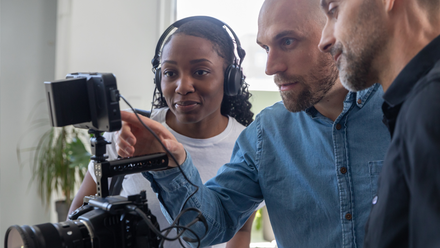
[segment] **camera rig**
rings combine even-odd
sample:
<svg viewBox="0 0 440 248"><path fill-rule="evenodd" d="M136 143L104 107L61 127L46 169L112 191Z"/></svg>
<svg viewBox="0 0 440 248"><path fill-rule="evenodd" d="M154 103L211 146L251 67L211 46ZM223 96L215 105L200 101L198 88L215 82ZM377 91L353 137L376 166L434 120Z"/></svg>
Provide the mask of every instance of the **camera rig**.
<svg viewBox="0 0 440 248"><path fill-rule="evenodd" d="M108 178L116 176L135 173L167 167L169 159L165 153L154 154L111 161L107 161L106 150L107 142L102 135L102 131L112 132L121 129L121 121L119 105L119 92L117 88L115 75L108 73L73 73L67 75L65 80L59 80L45 83L48 104L52 126L57 127L72 125L77 128L89 129L89 133L94 135L90 140L95 172L97 179L97 195L85 197L83 206L78 209L70 216L71 220L58 223L48 223L31 226L26 225L20 226L15 225L8 228L5 237L5 247L47 248L69 247L159 247L160 237L159 226L154 215L153 216L148 208L145 190L126 198L121 196L109 196L108 187Z"/></svg>
<svg viewBox="0 0 440 248"><path fill-rule="evenodd" d="M172 225L164 229L165 235L161 233L158 223L148 207L145 191L126 197L109 195L108 180L111 177L165 168L169 165L167 153L160 153L108 161L106 155L106 145L110 143L103 138L102 133L116 131L121 128L121 118L119 106L120 96L131 106L118 92L115 75L108 73L72 73L67 75L65 80L61 80L45 83L48 104L52 126L57 127L72 125L77 128L88 129L93 136L90 140L95 173L97 181L97 194L93 196L85 196L83 205L72 213L67 221L58 223L47 223L31 226L25 225L21 226L15 225L9 227L6 232L4 247L9 248L17 247L32 248L59 248L63 247L88 248L112 247L119 248L151 248L162 247L164 240L174 241L180 238L188 242L195 242L199 244L202 238L189 228L197 222L202 222L206 232L208 228L207 221L199 210L194 208L188 208L181 211ZM179 225L180 216L188 212L196 213L194 221L185 226ZM180 229L176 237L167 237L171 229ZM186 230L195 238L181 237ZM155 134L145 124L144 126L157 138ZM174 161L176 159L170 154Z"/></svg>

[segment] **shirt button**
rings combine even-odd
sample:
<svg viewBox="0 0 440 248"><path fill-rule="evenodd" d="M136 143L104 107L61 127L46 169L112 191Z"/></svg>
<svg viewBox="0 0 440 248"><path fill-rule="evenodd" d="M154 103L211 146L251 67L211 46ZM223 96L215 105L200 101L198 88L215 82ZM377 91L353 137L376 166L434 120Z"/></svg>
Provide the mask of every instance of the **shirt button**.
<svg viewBox="0 0 440 248"><path fill-rule="evenodd" d="M339 130L343 127L342 126L339 122L337 125L336 123L336 129Z"/></svg>
<svg viewBox="0 0 440 248"><path fill-rule="evenodd" d="M340 170L341 173L343 174L347 173L347 168L345 167L341 167Z"/></svg>
<svg viewBox="0 0 440 248"><path fill-rule="evenodd" d="M357 101L358 104L361 104L362 102L361 98L360 100L359 98Z"/></svg>
<svg viewBox="0 0 440 248"><path fill-rule="evenodd" d="M377 194L376 197L375 195L372 201L372 203L374 206L377 202L378 198Z"/></svg>
<svg viewBox="0 0 440 248"><path fill-rule="evenodd" d="M345 217L347 220L351 220L352 219L352 215L349 213L348 212L345 216Z"/></svg>

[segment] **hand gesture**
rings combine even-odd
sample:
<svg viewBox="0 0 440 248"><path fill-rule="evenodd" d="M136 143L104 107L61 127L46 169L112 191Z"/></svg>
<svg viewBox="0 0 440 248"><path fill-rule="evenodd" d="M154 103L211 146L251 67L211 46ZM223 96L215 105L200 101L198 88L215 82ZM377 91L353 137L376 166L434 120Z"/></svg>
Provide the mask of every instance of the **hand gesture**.
<svg viewBox="0 0 440 248"><path fill-rule="evenodd" d="M116 136L116 143L118 154L122 157L130 157L156 153L165 151L161 144L157 140L139 121L135 114L131 112L121 111L122 127L118 134ZM169 130L159 123L146 117L140 115L141 120L156 134L165 146L173 155L176 159L180 166L185 161L186 157L186 153L183 147L169 131ZM173 167L177 166L172 158L169 155L169 166Z"/></svg>

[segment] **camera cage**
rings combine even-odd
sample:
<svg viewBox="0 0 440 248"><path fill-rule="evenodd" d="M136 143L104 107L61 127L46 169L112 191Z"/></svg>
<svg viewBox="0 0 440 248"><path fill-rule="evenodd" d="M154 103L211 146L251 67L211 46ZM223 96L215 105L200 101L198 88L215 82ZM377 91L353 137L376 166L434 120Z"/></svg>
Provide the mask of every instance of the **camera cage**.
<svg viewBox="0 0 440 248"><path fill-rule="evenodd" d="M165 239L171 241L179 239L186 230L195 236L195 239L182 237L186 242L196 242L200 245L201 238L193 231L189 227L193 225L194 221L186 226L182 226L178 224L180 217L185 213L191 211L196 213L195 222L202 222L205 227L205 236L208 229L207 221L199 210L194 208L188 208L181 211L172 225L164 229L166 235L162 235L155 217L149 210L145 191L126 197L109 195L108 178L164 168L168 167L168 157L166 153L159 153L127 158L120 158L108 161L106 153L106 145L110 143L102 136L102 132L113 132L119 130L122 125L119 106L119 97L123 98L131 108L131 105L118 93L115 76L110 73L72 73L67 75L65 80L59 80L45 83L50 117L52 126L57 127L72 125L76 128L88 129L90 134L94 135L90 139L94 169L97 181L97 194L93 196L85 196L82 206L69 215L70 221L55 223L48 223L32 226L10 226L6 232L5 241L5 248L10 244L14 245L20 241L32 244L39 244L45 246L45 242L55 238L51 243L63 242L82 242L80 234L89 233L92 240L94 231L98 231L84 220L97 218L98 212L90 212L93 210L102 211L119 217L121 221L131 214L139 216L148 227L141 231L142 236L146 234L147 240L137 240L141 246L152 245L147 247L156 247L159 237L161 245ZM172 228L181 228L181 232L174 238L166 237ZM151 236L153 243L147 245L148 240ZM34 238L37 233L43 237ZM134 111L139 113L143 111L133 109ZM75 235L71 236L72 230Z"/></svg>

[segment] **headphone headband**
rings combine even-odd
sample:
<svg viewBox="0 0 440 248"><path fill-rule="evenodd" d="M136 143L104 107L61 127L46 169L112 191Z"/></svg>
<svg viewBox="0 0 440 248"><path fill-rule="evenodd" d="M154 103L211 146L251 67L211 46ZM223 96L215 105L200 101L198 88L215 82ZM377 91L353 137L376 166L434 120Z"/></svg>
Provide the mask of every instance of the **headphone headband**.
<svg viewBox="0 0 440 248"><path fill-rule="evenodd" d="M203 20L211 22L216 24L222 27L227 27L234 39L237 47L236 48L237 53L240 60L239 67L241 67L241 64L246 54L245 50L241 46L240 42L237 36L230 26L223 22L213 17L207 16L193 16L184 18L175 22L168 27L163 33L159 39L155 51L155 55L151 62L153 67L153 71L159 67L160 62L159 58L161 54L161 51L164 41L173 30L178 28L182 25L188 22L196 20Z"/></svg>
<svg viewBox="0 0 440 248"><path fill-rule="evenodd" d="M224 94L231 96L236 96L241 92L241 88L244 82L244 76L241 67L242 62L246 54L244 50L241 46L240 42L237 36L234 32L228 25L221 21L215 18L207 16L192 16L179 20L175 22L167 28L161 36L156 46L155 55L151 62L153 66L152 70L155 75L154 78L154 82L158 90L162 95L161 86L161 76L160 61L161 51L163 47L165 40L173 30L178 28L182 25L188 22L196 20L202 20L210 22L223 28L226 33L228 33L229 38L233 39L232 44L236 51L239 59L239 63L237 63L237 58L234 52L234 59L233 64L231 64L225 69L224 82ZM231 33L233 37L230 36Z"/></svg>

